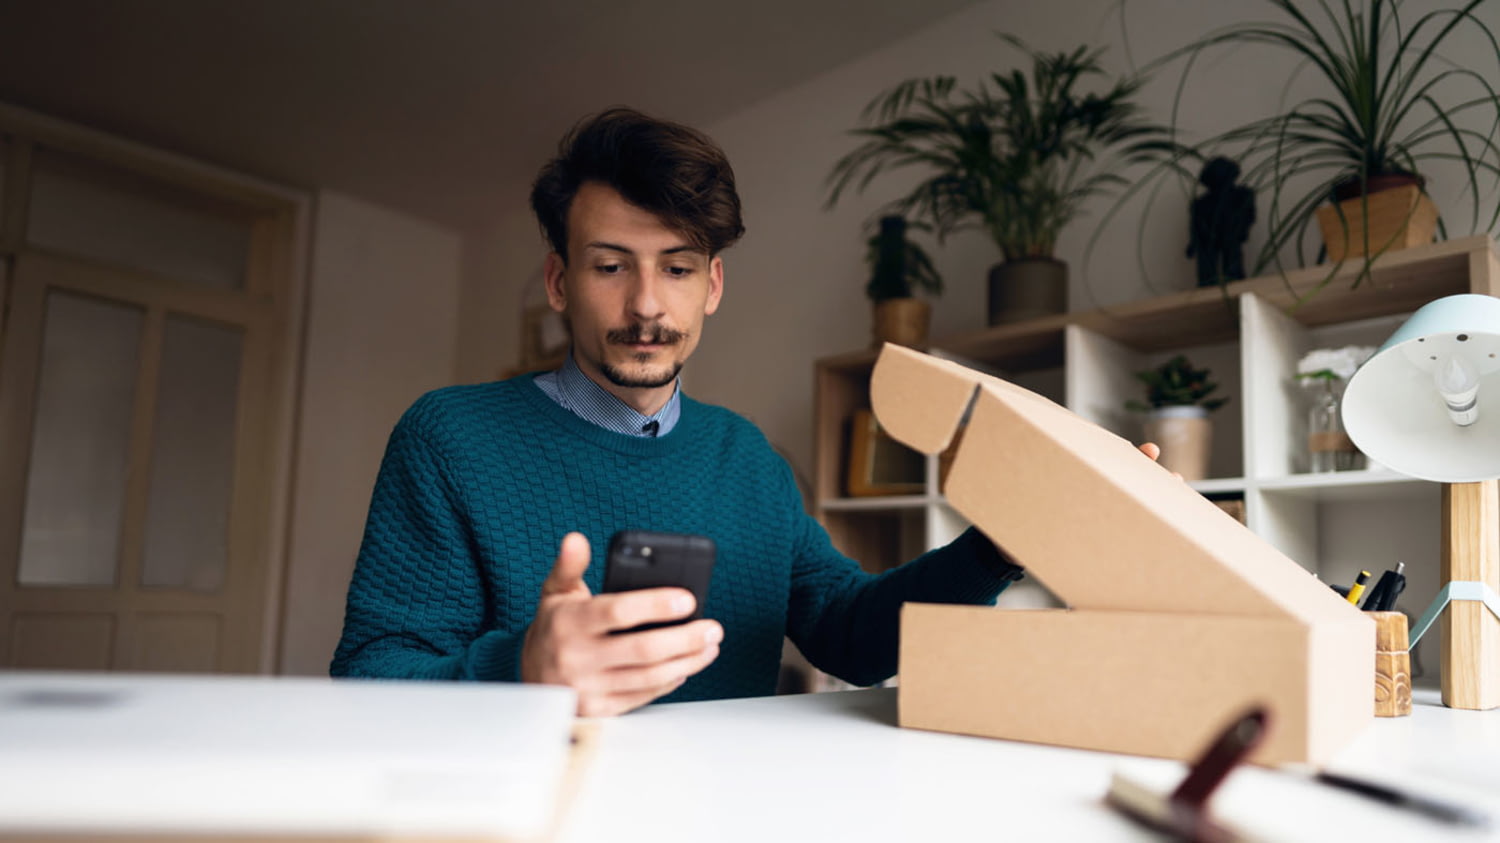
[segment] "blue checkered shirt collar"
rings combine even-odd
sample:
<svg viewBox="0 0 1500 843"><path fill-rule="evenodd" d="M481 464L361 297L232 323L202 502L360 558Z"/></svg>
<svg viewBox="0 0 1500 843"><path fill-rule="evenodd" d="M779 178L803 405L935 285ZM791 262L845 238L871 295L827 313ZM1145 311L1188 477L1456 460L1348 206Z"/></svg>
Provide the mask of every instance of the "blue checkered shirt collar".
<svg viewBox="0 0 1500 843"><path fill-rule="evenodd" d="M535 378L536 385L550 398L564 408L599 427L626 435L641 437L652 437L666 435L675 427L681 413L681 397L680 380L675 384L672 396L658 412L649 416L643 415L623 402L587 376L577 365L570 353L557 371L544 373Z"/></svg>

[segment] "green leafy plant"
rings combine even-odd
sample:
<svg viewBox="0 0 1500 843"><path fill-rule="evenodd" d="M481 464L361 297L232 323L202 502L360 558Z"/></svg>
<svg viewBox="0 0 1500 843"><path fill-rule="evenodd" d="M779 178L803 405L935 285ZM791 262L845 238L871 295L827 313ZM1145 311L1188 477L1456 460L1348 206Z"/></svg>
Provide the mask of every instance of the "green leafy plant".
<svg viewBox="0 0 1500 843"><path fill-rule="evenodd" d="M1128 163L1162 153L1167 129L1145 120L1133 99L1141 83L1136 79L1119 79L1099 93L1084 90L1087 83L1106 75L1099 64L1100 51L1081 47L1070 52L1036 52L1011 35L998 36L1031 60L1030 75L1019 69L993 74L970 89L959 89L953 76L909 79L872 100L862 112L864 126L850 132L864 142L837 162L829 177L828 207L832 207L848 189L860 192L886 171L912 167L925 171L926 177L906 195L889 204L887 211L929 224L940 240L961 229L980 228L987 232L1007 259L1051 256L1060 230L1078 215L1085 200L1125 185L1118 171Z"/></svg>
<svg viewBox="0 0 1500 843"><path fill-rule="evenodd" d="M1366 195L1371 184L1391 176L1419 176L1424 163L1453 162L1465 181L1472 230L1491 231L1500 220L1500 205L1485 220L1481 183L1500 182L1500 99L1491 80L1500 79L1500 47L1491 28L1473 12L1491 0L1468 0L1461 7L1433 10L1411 20L1403 19L1400 0L1344 0L1339 4L1268 0L1279 15L1271 21L1232 25L1215 31L1147 67L1154 72L1167 62L1187 59L1176 91L1179 104L1195 61L1212 48L1255 45L1281 52L1294 66L1285 91L1305 72L1318 80L1308 97L1284 105L1280 112L1254 119L1197 143L1193 155L1206 158L1220 150L1241 162L1245 182L1265 197L1267 240L1252 262L1252 275L1280 266L1283 250L1292 245L1301 263L1307 263L1307 235L1314 212L1333 195ZM1457 64L1441 55L1441 49L1463 34L1473 35L1493 53L1494 65ZM1366 278L1377 251L1367 256L1354 284ZM1449 236L1445 217L1439 217L1439 234ZM1164 170L1184 172L1176 158Z"/></svg>
<svg viewBox="0 0 1500 843"><path fill-rule="evenodd" d="M1208 398L1217 389L1218 384L1209 380L1210 370L1195 368L1184 355L1179 354L1154 369L1136 372L1135 376L1146 386L1147 402L1132 400L1125 403L1128 409L1139 412L1147 412L1158 408L1176 406L1200 406L1207 411L1214 411L1226 404L1229 398Z"/></svg>
<svg viewBox="0 0 1500 843"><path fill-rule="evenodd" d="M866 259L871 269L871 276L866 286L866 293L871 300L877 302L893 299L912 297L915 289L922 289L934 295L942 294L943 282L926 252L916 243L907 238L908 223L902 216L888 215L880 219L876 233L868 239ZM912 224L911 228L926 230L925 226Z"/></svg>

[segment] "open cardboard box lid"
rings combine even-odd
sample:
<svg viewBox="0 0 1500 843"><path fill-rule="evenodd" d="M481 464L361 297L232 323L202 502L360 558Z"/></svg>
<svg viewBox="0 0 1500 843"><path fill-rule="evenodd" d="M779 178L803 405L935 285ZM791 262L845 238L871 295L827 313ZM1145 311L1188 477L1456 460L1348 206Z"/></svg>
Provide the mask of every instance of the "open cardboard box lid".
<svg viewBox="0 0 1500 843"><path fill-rule="evenodd" d="M951 505L1074 609L1126 610L1290 618L1304 623L1360 617L1359 611L1301 567L1139 451L1132 443L1025 389L943 359L887 343L875 367L871 387L872 406L883 428L896 439L929 455L947 447L968 412L969 431L960 444L943 492Z"/></svg>

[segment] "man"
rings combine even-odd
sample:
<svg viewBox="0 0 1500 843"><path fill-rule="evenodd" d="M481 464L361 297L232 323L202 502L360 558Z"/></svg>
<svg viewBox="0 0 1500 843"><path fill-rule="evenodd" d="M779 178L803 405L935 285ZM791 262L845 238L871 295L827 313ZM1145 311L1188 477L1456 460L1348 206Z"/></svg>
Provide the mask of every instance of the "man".
<svg viewBox="0 0 1500 843"><path fill-rule="evenodd" d="M1021 571L975 531L879 577L868 574L833 548L824 530L804 512L792 472L753 425L729 411L682 395L677 378L724 293L723 251L743 234L733 173L721 150L700 132L615 108L576 127L536 181L531 201L552 248L543 267L549 302L571 325L572 355L559 371L488 384L445 388L422 397L397 424L381 468L349 596L344 632L332 664L333 675L519 681L567 685L577 689L581 716L614 715L656 700L693 700L773 693L784 634L819 668L861 685L884 680L896 671L898 610L905 600L989 604ZM701 621L615 636L612 632L691 615L694 598L681 588L599 595L603 565L591 565L592 550L624 528L707 535L719 552Z"/></svg>

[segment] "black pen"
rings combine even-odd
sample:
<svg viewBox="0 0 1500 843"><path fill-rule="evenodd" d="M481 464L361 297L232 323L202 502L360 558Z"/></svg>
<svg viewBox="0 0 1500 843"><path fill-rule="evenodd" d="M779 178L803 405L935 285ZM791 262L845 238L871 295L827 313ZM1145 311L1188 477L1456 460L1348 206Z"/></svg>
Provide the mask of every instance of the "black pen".
<svg viewBox="0 0 1500 843"><path fill-rule="evenodd" d="M1368 611L1388 611L1392 609L1396 598L1405 587L1404 568L1404 562L1398 562L1397 568L1383 573L1377 583L1367 594L1363 608Z"/></svg>
<svg viewBox="0 0 1500 843"><path fill-rule="evenodd" d="M1482 828L1489 827L1490 819L1487 814L1469 807L1393 788L1388 786L1329 772L1320 772L1315 775L1316 780L1328 785L1357 793L1392 806L1411 810L1443 822Z"/></svg>
<svg viewBox="0 0 1500 843"><path fill-rule="evenodd" d="M1403 574L1405 565L1403 561L1398 563L1391 586L1387 591L1383 600L1382 609L1388 611L1394 609L1395 600L1404 589L1406 585L1406 579Z"/></svg>

